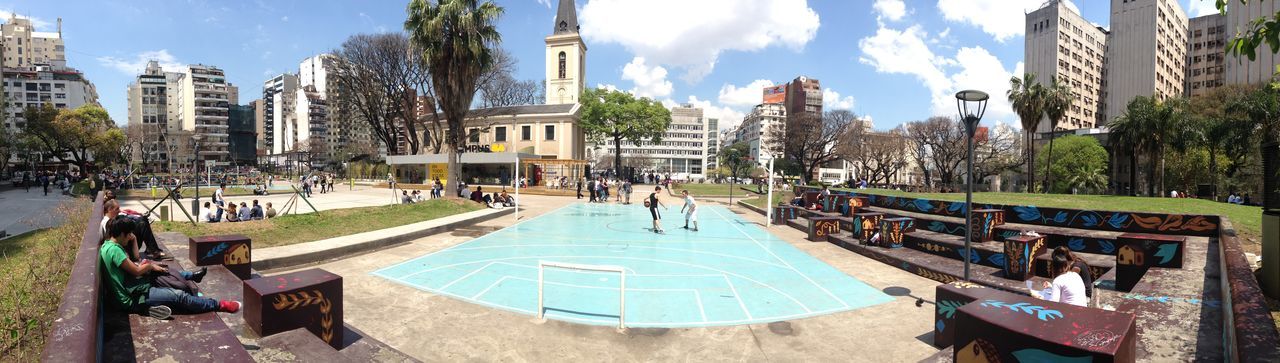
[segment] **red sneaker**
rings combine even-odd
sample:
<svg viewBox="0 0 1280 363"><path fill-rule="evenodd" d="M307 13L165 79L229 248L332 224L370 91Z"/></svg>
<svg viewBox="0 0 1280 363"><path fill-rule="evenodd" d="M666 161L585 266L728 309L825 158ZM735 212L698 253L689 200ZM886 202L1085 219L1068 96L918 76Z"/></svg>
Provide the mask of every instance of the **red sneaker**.
<svg viewBox="0 0 1280 363"><path fill-rule="evenodd" d="M235 313L239 311L241 307L241 303L237 301L224 300L219 302L219 311L224 312L231 313Z"/></svg>

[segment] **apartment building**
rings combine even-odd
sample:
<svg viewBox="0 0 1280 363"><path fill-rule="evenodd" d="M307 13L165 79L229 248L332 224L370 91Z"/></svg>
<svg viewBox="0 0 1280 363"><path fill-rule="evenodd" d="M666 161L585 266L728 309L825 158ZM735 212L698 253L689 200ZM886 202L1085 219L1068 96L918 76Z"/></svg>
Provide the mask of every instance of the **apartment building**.
<svg viewBox="0 0 1280 363"><path fill-rule="evenodd" d="M172 132L182 128L181 120L182 116L181 108L182 92L180 86L185 73L167 72L155 61L149 61L146 67L128 87L127 95L128 115L128 126L138 131L130 135L142 144L141 150L136 150L134 156L145 163L156 162L143 167L154 170L168 168L171 160L181 153L183 161L189 161L189 149L177 150L177 140L172 140Z"/></svg>
<svg viewBox="0 0 1280 363"><path fill-rule="evenodd" d="M199 144L197 162L218 167L230 166L230 155L228 127L229 108L237 99L234 86L227 83L223 70L214 66L194 64L186 67L184 76L180 82L182 91L181 101L182 129L192 131L201 137Z"/></svg>
<svg viewBox="0 0 1280 363"><path fill-rule="evenodd" d="M1051 0L1038 9L1026 15L1025 58L1025 72L1036 75L1038 83L1048 86L1055 80L1070 87L1072 91L1073 101L1065 116L1055 125L1042 121L1035 132L1042 133L1058 130L1089 128L1102 121L1104 105L1104 67L1107 44L1107 32L1090 22L1058 0Z"/></svg>
<svg viewBox="0 0 1280 363"><path fill-rule="evenodd" d="M1227 39L1226 28L1226 17L1219 14L1214 14L1189 19L1189 42L1187 46L1188 53L1186 63L1184 91L1187 96L1195 96L1207 93L1215 88L1224 86L1226 75L1225 69L1228 67L1224 50Z"/></svg>
<svg viewBox="0 0 1280 363"><path fill-rule="evenodd" d="M1226 66L1224 79L1227 84L1249 84L1256 85L1270 82L1280 62L1280 55L1275 54L1270 46L1264 42L1257 48L1255 59L1251 61L1246 57L1232 57L1226 61ZM1261 17L1271 17L1280 11L1280 4L1275 1L1250 1L1246 4L1241 4L1233 1L1229 12L1226 16L1225 38L1224 42L1238 32L1242 33L1248 29L1251 21Z"/></svg>
<svg viewBox="0 0 1280 363"><path fill-rule="evenodd" d="M707 150L706 155L705 170L709 171L718 167L718 153L721 146L720 141L721 130L719 130L719 119L715 118L707 118L706 136Z"/></svg>
<svg viewBox="0 0 1280 363"><path fill-rule="evenodd" d="M735 131L733 139L737 142L746 142L750 147L750 156L761 165L765 165L768 159L782 156L783 141L782 137L786 131L787 112L784 104L774 103L764 103L754 107Z"/></svg>
<svg viewBox="0 0 1280 363"><path fill-rule="evenodd" d="M84 77L83 73L75 69L61 66L40 65L22 68L5 68L3 75L4 94L8 96L7 104L4 110L8 115L3 125L13 131L25 127L24 111L26 107L49 104L58 109L73 109L87 104L98 105L98 95L93 84Z"/></svg>
<svg viewBox="0 0 1280 363"><path fill-rule="evenodd" d="M626 140L622 140L621 151L624 167L634 167L639 172L652 172L664 174L671 174L672 178L680 180L695 180L704 179L707 162L708 128L701 109L688 104L671 108L671 123L659 143L654 143L647 140L638 145ZM588 158L597 162L596 169L613 169L615 145L610 139L605 142L588 146Z"/></svg>
<svg viewBox="0 0 1280 363"><path fill-rule="evenodd" d="M1111 0L1110 34L1107 43L1106 101L1105 118L1107 123L1123 114L1128 103L1137 96L1155 97L1160 100L1183 96L1183 92L1188 40L1188 18L1178 2L1174 0Z"/></svg>
<svg viewBox="0 0 1280 363"><path fill-rule="evenodd" d="M295 107L298 90L298 76L291 74L282 74L264 82L262 96L264 112L263 129L265 133L263 137L267 154L276 155L294 150L297 137L294 119L296 115Z"/></svg>
<svg viewBox="0 0 1280 363"><path fill-rule="evenodd" d="M48 65L58 67L66 67L65 49L61 29L62 20L58 17L56 32L37 32L30 19L19 17L15 14L11 14L10 18L0 27L0 43L3 47L3 68L22 68L40 65Z"/></svg>

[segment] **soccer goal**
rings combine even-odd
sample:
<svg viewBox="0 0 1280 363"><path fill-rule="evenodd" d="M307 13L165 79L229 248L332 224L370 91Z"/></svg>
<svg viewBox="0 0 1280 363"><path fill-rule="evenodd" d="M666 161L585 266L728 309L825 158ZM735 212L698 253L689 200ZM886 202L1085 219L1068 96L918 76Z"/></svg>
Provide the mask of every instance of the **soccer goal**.
<svg viewBox="0 0 1280 363"><path fill-rule="evenodd" d="M553 268L584 271L617 272L620 276L619 283L619 298L620 304L618 329L625 329L625 299L626 275L625 270L622 266L604 265L593 265L568 263L545 261L539 261L538 274L538 299L536 315L538 319L545 319L544 308L544 271L548 268Z"/></svg>

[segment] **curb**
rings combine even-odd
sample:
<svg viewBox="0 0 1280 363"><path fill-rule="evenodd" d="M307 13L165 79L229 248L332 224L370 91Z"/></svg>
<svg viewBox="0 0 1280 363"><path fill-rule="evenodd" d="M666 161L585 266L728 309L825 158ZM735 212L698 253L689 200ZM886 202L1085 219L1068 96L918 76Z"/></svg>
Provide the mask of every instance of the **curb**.
<svg viewBox="0 0 1280 363"><path fill-rule="evenodd" d="M483 222L514 213L514 207L503 209L488 209L466 213L476 215L465 219L390 236L369 238L359 241L327 249L299 253L252 261L252 269L259 271L296 267L303 265L349 257L359 254L410 241L432 235ZM338 237L307 243L319 243L337 239L350 240L360 240L363 234L379 233L385 229ZM407 225L391 228L401 228L413 225ZM417 223L432 223L432 220Z"/></svg>

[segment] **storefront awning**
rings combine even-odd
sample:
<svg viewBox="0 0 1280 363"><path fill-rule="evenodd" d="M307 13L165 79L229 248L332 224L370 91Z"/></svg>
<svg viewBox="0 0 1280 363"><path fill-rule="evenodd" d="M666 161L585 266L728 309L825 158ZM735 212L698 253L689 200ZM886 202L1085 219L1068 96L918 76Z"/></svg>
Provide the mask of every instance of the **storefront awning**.
<svg viewBox="0 0 1280 363"><path fill-rule="evenodd" d="M462 153L459 161L464 164L511 164L515 163L518 155L519 159L524 160L542 159L542 156L533 154L506 152L500 153ZM394 165L414 165L438 163L448 163L448 154L420 154L418 155L395 155L386 157L387 164Z"/></svg>

